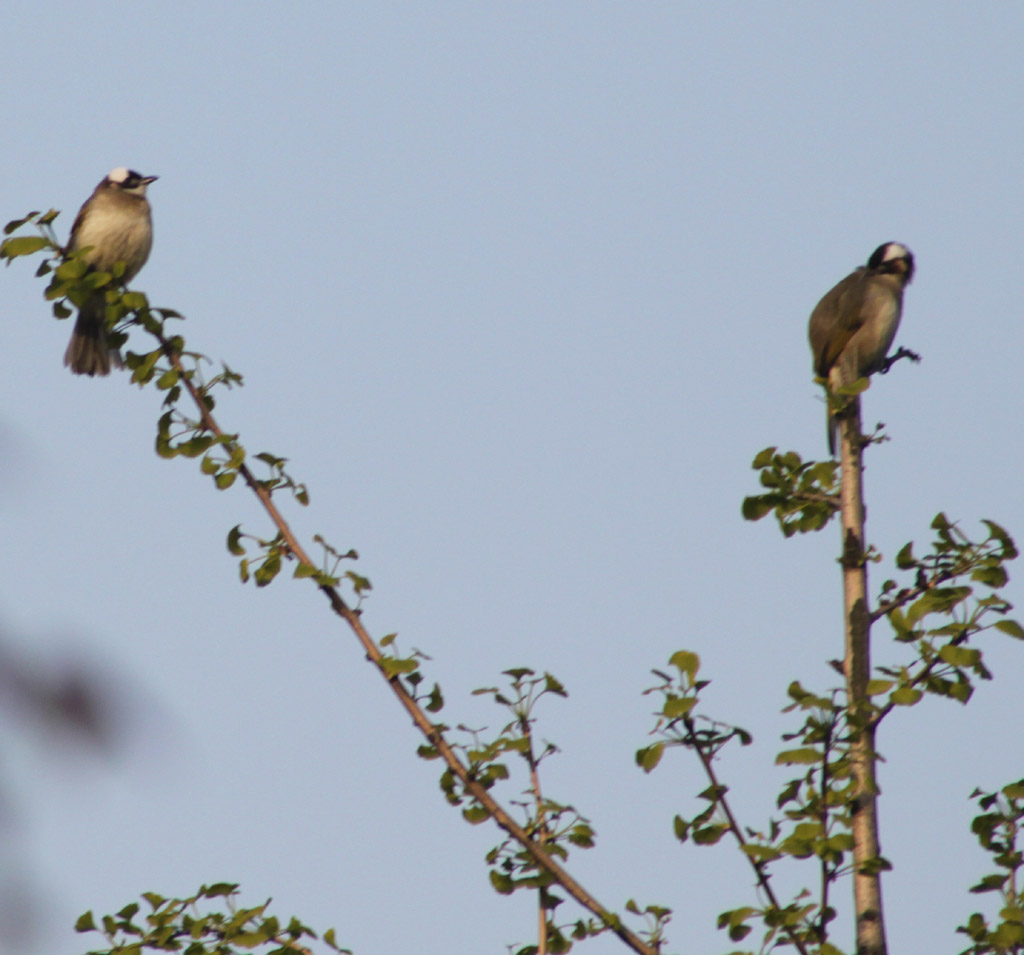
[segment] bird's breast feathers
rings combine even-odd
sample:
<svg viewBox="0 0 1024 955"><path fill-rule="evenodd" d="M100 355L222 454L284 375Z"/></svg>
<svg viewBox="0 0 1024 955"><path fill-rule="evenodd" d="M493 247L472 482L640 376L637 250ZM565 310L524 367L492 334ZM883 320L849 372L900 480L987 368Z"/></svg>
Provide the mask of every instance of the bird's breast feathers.
<svg viewBox="0 0 1024 955"><path fill-rule="evenodd" d="M127 283L142 267L148 258L152 244L152 227L148 206L134 201L127 207L121 203L95 201L84 213L74 236L74 248L92 247L85 257L89 264L103 270L110 270L118 261L124 261L127 266L123 279Z"/></svg>

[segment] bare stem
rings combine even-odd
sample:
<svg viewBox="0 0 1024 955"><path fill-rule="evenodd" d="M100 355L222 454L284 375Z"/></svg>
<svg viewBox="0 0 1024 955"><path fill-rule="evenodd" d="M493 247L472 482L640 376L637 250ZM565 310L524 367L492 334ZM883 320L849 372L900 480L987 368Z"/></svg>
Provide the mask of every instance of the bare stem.
<svg viewBox="0 0 1024 955"><path fill-rule="evenodd" d="M852 398L842 416L841 473L841 521L843 542L841 562L844 582L845 660L848 718L851 734L851 761L855 790L851 807L854 863L854 894L858 955L886 955L880 874L878 866L879 850L875 768L875 724L866 690L870 674L870 616L867 597L867 574L864 539L864 510L862 480L862 455L864 440L861 431L859 398Z"/></svg>
<svg viewBox="0 0 1024 955"><path fill-rule="evenodd" d="M530 718L524 714L520 719L520 729L528 744L526 754L530 775L530 784L535 802L537 821L537 841L542 845L547 842L548 834L545 809L543 805L538 763L534 749ZM538 940L537 955L547 955L547 916L544 904L545 889L538 888L537 898L538 906Z"/></svg>
<svg viewBox="0 0 1024 955"><path fill-rule="evenodd" d="M830 782L829 777L829 759L831 752L833 724L829 723L822 753L820 792L821 807L820 818L823 838L827 840L829 833L829 816L828 795ZM831 881L828 860L823 856L821 862L821 894L819 928L821 941L827 940L827 913Z"/></svg>

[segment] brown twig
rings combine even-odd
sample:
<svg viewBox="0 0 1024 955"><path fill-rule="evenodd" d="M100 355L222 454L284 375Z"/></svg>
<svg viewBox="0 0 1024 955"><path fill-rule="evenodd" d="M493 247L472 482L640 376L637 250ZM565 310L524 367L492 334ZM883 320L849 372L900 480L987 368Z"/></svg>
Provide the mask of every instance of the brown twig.
<svg viewBox="0 0 1024 955"><path fill-rule="evenodd" d="M744 849L748 844L724 794L725 789L718 780L712 761L712 754L700 745L693 717L686 716L683 721L688 733L690 741L698 755L707 777L716 794L715 801L721 807L729 827L740 847ZM750 854L744 851L746 857L754 870L757 881L772 907L778 911L783 910L771 886L764 862L755 860ZM797 936L794 928L787 925L782 927L794 946L801 955L808 955L808 950L801 939Z"/></svg>
<svg viewBox="0 0 1024 955"><path fill-rule="evenodd" d="M383 655L362 624L358 611L349 606L335 587L319 584L319 588L324 594L335 613L348 624L371 662L375 665L417 728L460 782L466 792L487 811L498 826L523 846L540 868L549 873L573 899L599 919L626 944L641 955L657 955L656 951L621 923L619 918L604 907L545 851L471 775L438 729L405 686L398 675L389 675L383 664ZM243 462L237 471L262 505L291 554L303 564L315 565L274 503L270 491L263 487ZM203 429L222 440L226 435L211 414L199 391L181 362L180 356L162 333L155 333L166 356L198 409Z"/></svg>

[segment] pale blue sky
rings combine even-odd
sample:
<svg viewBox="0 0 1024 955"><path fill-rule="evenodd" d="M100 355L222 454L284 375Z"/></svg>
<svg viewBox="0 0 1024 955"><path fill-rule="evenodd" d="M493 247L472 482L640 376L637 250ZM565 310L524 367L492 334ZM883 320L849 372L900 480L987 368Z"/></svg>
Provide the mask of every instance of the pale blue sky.
<svg viewBox="0 0 1024 955"><path fill-rule="evenodd" d="M711 712L752 730L757 745L722 761L744 823L760 828L773 810L786 684L833 685L826 660L841 654L837 531L785 543L770 524L744 524L739 501L757 487L748 462L767 444L825 456L824 414L812 380L805 320L819 296L887 239L907 243L918 259L898 341L925 356L877 381L865 398L866 421L886 421L893 441L872 452L867 475L871 538L889 559L942 509L974 530L988 516L1023 538L1020 370L1022 26L1020 5L523 2L276 4L59 2L26 10L0 34L4 111L1 220L55 205L63 232L96 182L116 164L154 175L155 253L135 285L185 315L188 343L245 374L246 387L219 401L220 421L250 448L284 454L313 495L295 528L361 551L359 570L375 582L365 622L429 653L453 722L499 723L469 691L517 664L557 673L572 695L546 709L540 732L565 750L548 768L548 789L592 818L599 846L574 858L580 878L612 908L630 897L674 906L670 952L729 951L715 915L752 899L751 875L729 847L700 851L673 841L670 822L704 785L695 763L679 755L645 778L631 762L649 727L648 672L681 646L702 654ZM502 951L533 933L532 899L495 896L481 861L496 834L468 826L445 804L408 721L311 587L283 579L264 592L241 587L223 538L233 524L264 528L240 489L218 495L192 462L158 460L151 450L159 399L125 381L74 379L60 364L70 326L56 323L24 264L2 273L7 359L0 389L4 451L2 624L33 655L84 660L109 677L137 729L109 765L11 742L4 772L30 882L50 899L35 951L71 955L89 947L69 929L82 910L113 911L143 890L185 895L203 881L241 881L247 897L326 928L358 953ZM893 951L958 951L954 930L978 904L965 890L986 868L968 831L970 790L1016 780L1021 648L1007 640L984 645L996 679L965 709L932 701L893 718L882 735L883 849L896 867L885 883ZM878 659L902 659L879 630ZM622 948L602 939L584 949L598 955Z"/></svg>

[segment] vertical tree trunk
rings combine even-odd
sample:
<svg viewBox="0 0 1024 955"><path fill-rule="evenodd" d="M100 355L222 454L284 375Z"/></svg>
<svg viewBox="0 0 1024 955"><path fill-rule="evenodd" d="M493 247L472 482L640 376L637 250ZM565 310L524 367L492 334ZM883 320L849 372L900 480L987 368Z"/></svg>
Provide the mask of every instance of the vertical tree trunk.
<svg viewBox="0 0 1024 955"><path fill-rule="evenodd" d="M879 847L875 768L875 730L866 693L870 672L869 614L867 592L867 569L865 556L862 469L863 440L861 431L859 398L851 398L841 417L841 518L843 541L842 561L845 605L845 671L852 742L851 753L853 774L856 785L852 810L852 831L854 843L854 894L858 955L886 955L880 874L878 867Z"/></svg>

